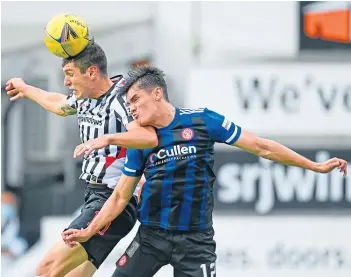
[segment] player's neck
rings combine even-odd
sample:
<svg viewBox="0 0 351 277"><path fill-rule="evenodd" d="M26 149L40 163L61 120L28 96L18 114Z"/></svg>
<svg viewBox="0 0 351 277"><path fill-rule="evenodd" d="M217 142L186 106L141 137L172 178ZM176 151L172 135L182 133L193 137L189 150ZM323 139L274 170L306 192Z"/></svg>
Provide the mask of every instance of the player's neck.
<svg viewBox="0 0 351 277"><path fill-rule="evenodd" d="M113 83L109 78L100 78L102 79L98 80L94 86L93 91L93 93L91 97L92 98L96 99L103 95L112 87Z"/></svg>
<svg viewBox="0 0 351 277"><path fill-rule="evenodd" d="M153 125L154 127L159 128L163 128L168 126L173 120L176 114L176 108L170 104L168 103L165 104L158 108L158 113L157 113L155 122Z"/></svg>

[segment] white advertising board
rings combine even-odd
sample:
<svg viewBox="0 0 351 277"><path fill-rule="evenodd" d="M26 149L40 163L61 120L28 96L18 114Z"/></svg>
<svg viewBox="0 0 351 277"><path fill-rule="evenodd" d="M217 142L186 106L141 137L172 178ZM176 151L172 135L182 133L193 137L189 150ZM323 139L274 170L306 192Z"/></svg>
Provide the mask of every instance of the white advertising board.
<svg viewBox="0 0 351 277"><path fill-rule="evenodd" d="M252 64L240 65L227 70L192 70L190 77L189 88L185 96L185 106L190 108L207 107L225 115L239 125L260 135L297 136L321 136L351 135L351 80L350 75L351 65L319 64Z"/></svg>
<svg viewBox="0 0 351 277"><path fill-rule="evenodd" d="M217 216L215 220L215 224L217 247L217 276L224 277L294 277L298 276L309 277L351 277L351 217L297 217L293 216L275 217L231 217Z"/></svg>
<svg viewBox="0 0 351 277"><path fill-rule="evenodd" d="M215 238L217 245L217 252L216 276L221 277L326 277L351 277L351 216L336 217L306 216L235 216L214 215ZM66 217L48 217L43 220L42 229L42 238L40 242L14 264L12 269L7 272L4 277L17 276L30 277L35 275L35 268L45 253L60 236L61 231L73 219ZM115 264L135 235L139 224L136 224L135 228L119 243L94 275L96 277L106 277L111 276L115 269ZM156 273L155 277L168 277L173 276L173 268L168 264Z"/></svg>

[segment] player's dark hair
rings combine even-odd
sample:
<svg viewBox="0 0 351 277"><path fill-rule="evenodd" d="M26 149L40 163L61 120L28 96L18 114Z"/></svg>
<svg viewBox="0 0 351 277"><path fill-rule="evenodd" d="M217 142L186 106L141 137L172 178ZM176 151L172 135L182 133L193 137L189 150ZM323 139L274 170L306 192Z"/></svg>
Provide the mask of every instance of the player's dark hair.
<svg viewBox="0 0 351 277"><path fill-rule="evenodd" d="M87 47L79 54L73 57L71 57L63 59L62 63L62 67L71 62L80 69L81 73L85 73L89 67L93 66L97 66L102 76L107 76L107 59L105 53L101 47L96 43L94 41L90 41Z"/></svg>
<svg viewBox="0 0 351 277"><path fill-rule="evenodd" d="M164 72L156 67L149 65L141 65L130 70L126 79L126 83L123 87L122 94L126 94L131 87L136 83L140 89L151 90L157 87L161 87L163 90L164 98L169 101L168 97L167 86L164 76L165 76Z"/></svg>

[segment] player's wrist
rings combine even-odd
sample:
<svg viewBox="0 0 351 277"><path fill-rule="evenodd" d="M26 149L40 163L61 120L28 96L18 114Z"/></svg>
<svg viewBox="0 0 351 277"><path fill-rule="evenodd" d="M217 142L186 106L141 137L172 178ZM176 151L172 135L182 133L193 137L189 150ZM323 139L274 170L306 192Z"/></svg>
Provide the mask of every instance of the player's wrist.
<svg viewBox="0 0 351 277"><path fill-rule="evenodd" d="M20 90L22 93L24 97L28 97L28 96L33 89L34 87L31 86L25 83L24 83L21 89Z"/></svg>
<svg viewBox="0 0 351 277"><path fill-rule="evenodd" d="M120 133L113 133L115 134L110 134L104 135L106 145L117 145L121 146Z"/></svg>
<svg viewBox="0 0 351 277"><path fill-rule="evenodd" d="M115 144L114 143L114 135L110 134L105 135L103 136L105 140L107 145Z"/></svg>
<svg viewBox="0 0 351 277"><path fill-rule="evenodd" d="M96 225L95 227L94 224L89 224L89 225L85 230L85 235L90 237L99 232L99 230Z"/></svg>
<svg viewBox="0 0 351 277"><path fill-rule="evenodd" d="M308 169L313 171L316 172L320 172L320 164L313 161L312 162L311 160L310 165Z"/></svg>

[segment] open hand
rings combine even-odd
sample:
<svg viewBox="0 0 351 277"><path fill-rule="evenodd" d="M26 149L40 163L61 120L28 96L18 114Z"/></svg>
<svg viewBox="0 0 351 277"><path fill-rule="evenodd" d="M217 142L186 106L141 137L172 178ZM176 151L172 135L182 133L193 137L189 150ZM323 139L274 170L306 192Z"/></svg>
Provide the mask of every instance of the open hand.
<svg viewBox="0 0 351 277"><path fill-rule="evenodd" d="M7 95L12 96L10 99L10 101L14 101L19 99L21 98L25 98L25 92L24 92L28 85L20 78L12 78L6 82L6 86L5 88L7 92Z"/></svg>
<svg viewBox="0 0 351 277"><path fill-rule="evenodd" d="M106 136L101 136L101 137L87 141L88 142L79 145L75 148L73 157L76 158L83 154L83 153L87 156L95 150L97 150L103 148L108 145L108 137Z"/></svg>
<svg viewBox="0 0 351 277"><path fill-rule="evenodd" d="M347 161L335 157L331 159L330 159L325 162L316 164L316 171L322 173L328 173L332 171L333 169L338 168L340 172L342 172L346 177L347 173Z"/></svg>

